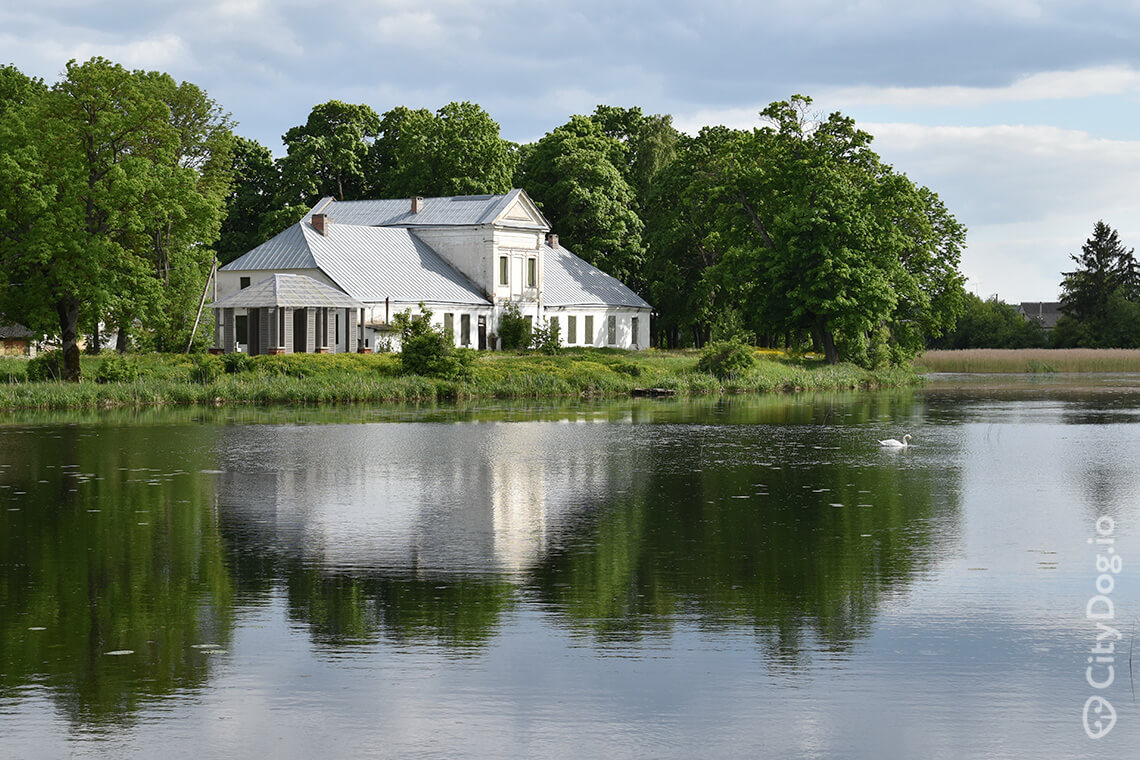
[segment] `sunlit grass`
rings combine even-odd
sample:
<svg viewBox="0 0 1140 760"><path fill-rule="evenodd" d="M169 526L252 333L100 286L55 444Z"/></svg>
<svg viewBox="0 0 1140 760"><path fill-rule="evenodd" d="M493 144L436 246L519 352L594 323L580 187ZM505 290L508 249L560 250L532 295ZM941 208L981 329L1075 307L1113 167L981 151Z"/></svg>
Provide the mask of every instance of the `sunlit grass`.
<svg viewBox="0 0 1140 760"><path fill-rule="evenodd" d="M429 378L402 374L396 355L299 355L256 357L247 370L219 376L216 381L202 385L191 380L194 359L183 355L144 355L134 358L141 370L138 381L100 384L93 381L102 357L82 357L83 382L27 382L25 359L0 359L0 409L87 409L175 405L270 404L310 404L368 402L417 402L487 398L506 399L565 397L617 397L630 395L635 389L662 388L683 395L839 390L904 385L918 381L910 368L870 371L851 365L828 366L816 357L791 356L775 351L757 350L757 365L737 376L722 380L696 369L700 351L588 349L574 348L553 356L532 353L480 352L466 376L452 379Z"/></svg>
<svg viewBox="0 0 1140 760"><path fill-rule="evenodd" d="M1026 373L1081 372L1087 373L1110 372L1140 372L1140 349L967 349L931 351L926 352L915 361L915 370L922 372Z"/></svg>

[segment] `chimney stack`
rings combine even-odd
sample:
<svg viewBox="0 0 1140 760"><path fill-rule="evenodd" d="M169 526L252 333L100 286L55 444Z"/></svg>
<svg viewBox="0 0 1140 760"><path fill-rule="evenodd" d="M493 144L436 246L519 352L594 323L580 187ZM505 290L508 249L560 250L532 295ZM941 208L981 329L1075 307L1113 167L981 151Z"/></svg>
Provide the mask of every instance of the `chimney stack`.
<svg viewBox="0 0 1140 760"><path fill-rule="evenodd" d="M322 214L313 214L311 221L313 227L317 232L323 236L327 236L328 232L328 225L330 225L332 220L325 214L321 213Z"/></svg>
<svg viewBox="0 0 1140 760"><path fill-rule="evenodd" d="M546 234L546 241L548 246L554 249L559 249L559 239L557 234L551 233Z"/></svg>
<svg viewBox="0 0 1140 760"><path fill-rule="evenodd" d="M423 197L417 197L412 198L411 207L411 213L416 214L423 210L424 206L424 201Z"/></svg>

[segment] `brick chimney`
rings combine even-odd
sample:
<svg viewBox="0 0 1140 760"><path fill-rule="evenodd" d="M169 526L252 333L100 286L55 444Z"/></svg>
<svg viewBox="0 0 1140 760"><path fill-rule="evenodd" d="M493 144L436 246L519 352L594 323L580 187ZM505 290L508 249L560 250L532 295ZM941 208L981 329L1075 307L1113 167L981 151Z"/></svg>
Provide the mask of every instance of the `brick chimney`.
<svg viewBox="0 0 1140 760"><path fill-rule="evenodd" d="M424 206L424 201L423 197L417 197L412 198L411 207L411 213L416 214L423 210Z"/></svg>
<svg viewBox="0 0 1140 760"><path fill-rule="evenodd" d="M546 234L546 241L548 246L554 249L559 249L559 239L557 234L551 233Z"/></svg>
<svg viewBox="0 0 1140 760"><path fill-rule="evenodd" d="M328 227L332 222L326 214L320 213L322 214L312 214L311 222L314 229L323 236L327 236L328 232Z"/></svg>

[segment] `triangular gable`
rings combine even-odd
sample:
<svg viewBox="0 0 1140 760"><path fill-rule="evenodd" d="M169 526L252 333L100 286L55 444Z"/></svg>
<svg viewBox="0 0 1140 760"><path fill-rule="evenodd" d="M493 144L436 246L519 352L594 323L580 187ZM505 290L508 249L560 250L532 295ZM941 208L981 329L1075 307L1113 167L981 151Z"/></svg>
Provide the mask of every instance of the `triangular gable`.
<svg viewBox="0 0 1140 760"><path fill-rule="evenodd" d="M549 231L551 226L525 191L520 190L514 193L514 197L495 218L494 223L502 226L519 227Z"/></svg>

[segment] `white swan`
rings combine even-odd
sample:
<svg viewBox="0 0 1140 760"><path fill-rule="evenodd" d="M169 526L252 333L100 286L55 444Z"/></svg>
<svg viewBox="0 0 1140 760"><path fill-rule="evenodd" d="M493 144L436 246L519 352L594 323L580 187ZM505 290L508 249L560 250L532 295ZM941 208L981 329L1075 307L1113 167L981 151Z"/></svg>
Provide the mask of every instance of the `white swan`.
<svg viewBox="0 0 1140 760"><path fill-rule="evenodd" d="M909 442L912 437L910 434L905 434L901 442L895 439L880 440L879 442L881 446L891 448L905 448L909 447Z"/></svg>

